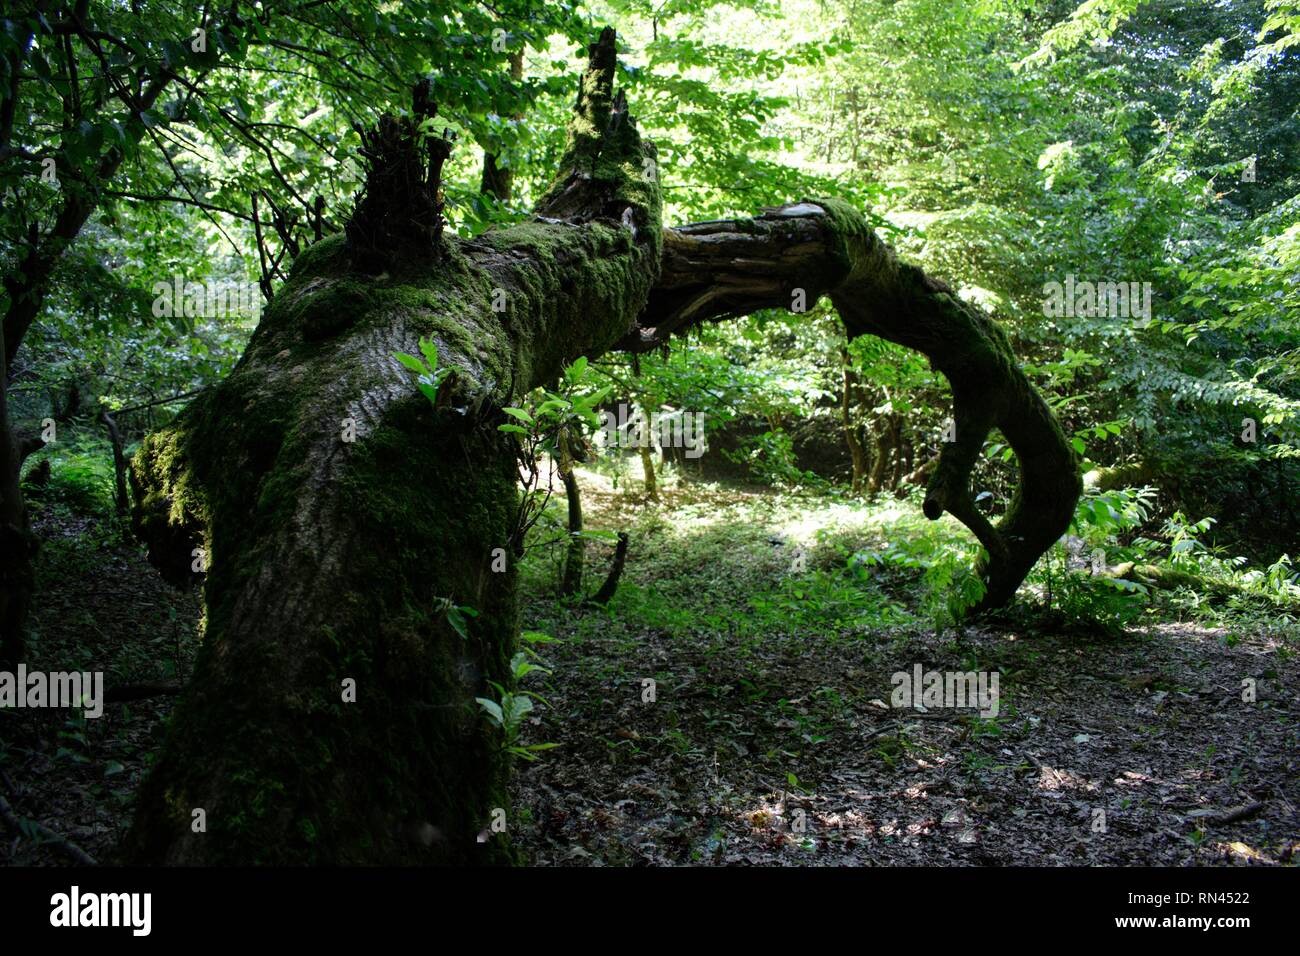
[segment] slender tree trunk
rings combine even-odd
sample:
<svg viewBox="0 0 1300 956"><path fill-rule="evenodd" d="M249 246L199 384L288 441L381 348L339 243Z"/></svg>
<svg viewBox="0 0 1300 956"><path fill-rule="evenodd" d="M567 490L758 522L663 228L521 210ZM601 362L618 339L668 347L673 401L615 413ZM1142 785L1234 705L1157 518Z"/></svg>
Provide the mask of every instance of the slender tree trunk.
<svg viewBox="0 0 1300 956"><path fill-rule="evenodd" d="M573 596L581 593L583 583L585 556L585 541L582 536L583 524L579 483L571 467L562 477L566 492L568 519L568 537L561 592L563 596Z"/></svg>
<svg viewBox="0 0 1300 956"><path fill-rule="evenodd" d="M7 396L8 372L3 345L4 333L0 327L0 669L13 669L25 656L24 627L34 585L33 557L36 549L35 539L31 532L25 503L21 494L19 479L23 455L19 442L11 426Z"/></svg>
<svg viewBox="0 0 1300 956"><path fill-rule="evenodd" d="M891 443L893 448L894 468L890 487L891 491L897 489L906 471L905 464L905 451L900 418L895 414L890 414L889 421L891 436Z"/></svg>
<svg viewBox="0 0 1300 956"><path fill-rule="evenodd" d="M852 470L851 493L855 495L861 494L868 467L866 452L860 436L860 426L854 417L854 410L857 406L860 391L856 372L852 369L850 356L847 350L841 350L842 368L842 389L841 414L845 437L850 453Z"/></svg>
<svg viewBox="0 0 1300 956"><path fill-rule="evenodd" d="M868 493L874 495L880 492L883 487L885 474L892 449L892 434L888 427L888 420L886 416L879 416L877 421L872 464L868 484Z"/></svg>
<svg viewBox="0 0 1300 956"><path fill-rule="evenodd" d="M638 431L636 441L643 472L643 481L645 493L648 501L658 502L660 500L653 454L655 446L652 424L644 399L638 399L635 407ZM634 374L639 377L639 368Z"/></svg>
<svg viewBox="0 0 1300 956"><path fill-rule="evenodd" d="M645 493L648 500L656 502L660 500L658 489L656 472L651 449L648 445L643 444L639 448L640 459L643 471Z"/></svg>
<svg viewBox="0 0 1300 956"><path fill-rule="evenodd" d="M615 553L611 568L600 589L590 598L589 603L597 605L606 605L612 598L616 592L624 570L629 543L629 534L620 530L617 534L617 541Z"/></svg>
<svg viewBox="0 0 1300 956"><path fill-rule="evenodd" d="M130 498L127 487L127 461L124 453L122 436L112 415L106 411L102 411L99 416L100 420L105 426L110 442L114 461L115 481L115 507L118 515L125 516L130 512Z"/></svg>
<svg viewBox="0 0 1300 956"><path fill-rule="evenodd" d="M560 594L567 597L582 594L585 558L585 540L583 536L583 521L580 488L575 471L575 463L568 446L568 436L560 438L562 459L560 468L566 495L568 522L568 538Z"/></svg>

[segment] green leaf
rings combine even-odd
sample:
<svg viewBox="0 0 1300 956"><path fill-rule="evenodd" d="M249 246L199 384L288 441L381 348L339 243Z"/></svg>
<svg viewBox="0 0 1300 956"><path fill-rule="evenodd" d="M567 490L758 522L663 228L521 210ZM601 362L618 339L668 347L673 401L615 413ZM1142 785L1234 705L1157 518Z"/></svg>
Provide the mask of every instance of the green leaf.
<svg viewBox="0 0 1300 956"><path fill-rule="evenodd" d="M414 372L420 375L424 375L429 374L429 370L425 366L419 359L406 353L399 352L394 354L394 357L402 364Z"/></svg>
<svg viewBox="0 0 1300 956"><path fill-rule="evenodd" d="M523 718L534 709L533 701L525 695L508 695L503 701L503 710L507 726L517 726Z"/></svg>
<svg viewBox="0 0 1300 956"><path fill-rule="evenodd" d="M504 716L501 707L496 702L486 698L476 697L475 699L487 714L489 718L496 726L501 727L505 726Z"/></svg>
<svg viewBox="0 0 1300 956"><path fill-rule="evenodd" d="M470 607L454 606L448 607L446 614L448 622L457 633L464 639L469 639L467 617L477 617L479 613Z"/></svg>
<svg viewBox="0 0 1300 956"><path fill-rule="evenodd" d="M422 353L426 358L431 373L438 371L438 354L436 345L432 339L421 339L419 344Z"/></svg>
<svg viewBox="0 0 1300 956"><path fill-rule="evenodd" d="M565 369L565 378L572 384L576 384L582 381L586 374L588 369L588 360L585 356L581 356Z"/></svg>
<svg viewBox="0 0 1300 956"><path fill-rule="evenodd" d="M520 634L520 639L528 643L536 644L560 643L559 639L553 637L544 633L535 631L525 631Z"/></svg>

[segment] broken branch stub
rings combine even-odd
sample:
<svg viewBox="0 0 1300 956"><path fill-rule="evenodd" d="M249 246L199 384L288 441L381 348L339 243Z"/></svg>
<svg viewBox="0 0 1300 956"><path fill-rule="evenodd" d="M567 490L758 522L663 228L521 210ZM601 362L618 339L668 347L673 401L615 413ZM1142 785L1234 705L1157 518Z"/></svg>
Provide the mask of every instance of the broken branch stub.
<svg viewBox="0 0 1300 956"><path fill-rule="evenodd" d="M385 271L395 262L433 263L443 255L442 243L444 199L441 185L442 167L452 153L452 139L432 133L437 109L430 99L430 83L425 79L414 87L412 115L399 117L384 113L373 127L354 126L363 141L359 151L366 167L366 179L359 199L345 229L348 251L356 269L374 275Z"/></svg>

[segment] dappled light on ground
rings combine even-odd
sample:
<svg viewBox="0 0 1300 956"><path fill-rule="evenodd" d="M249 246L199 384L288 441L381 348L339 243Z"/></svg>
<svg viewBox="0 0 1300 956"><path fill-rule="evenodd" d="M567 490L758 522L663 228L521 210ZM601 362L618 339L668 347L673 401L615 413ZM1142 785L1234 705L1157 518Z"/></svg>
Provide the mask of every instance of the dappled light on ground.
<svg viewBox="0 0 1300 956"><path fill-rule="evenodd" d="M923 572L878 565L863 577L847 571L851 555L895 543L918 549L918 536L959 537L962 529L931 525L910 505L890 499L881 506L825 497L741 492L716 485L678 486L656 507L643 505L631 491L588 479L583 488L590 525L632 531L625 583L608 611L566 608L555 603L549 567L539 559L528 571L525 623L560 640L543 655L553 673L536 687L546 700L528 734L560 745L516 772L513 791L521 821L515 837L533 862L567 864L1116 864L1286 862L1297 844L1296 734L1286 690L1297 677L1295 659L1244 633L1230 643L1216 630L1185 623L1131 628L1121 634L1053 633L1030 613L998 624L937 628L922 607ZM973 711L890 707L891 675L917 664L943 670L997 670L1002 676L1000 714L986 719ZM1255 676L1260 698L1251 706L1240 701L1241 679ZM806 562L792 565L793 547L806 549ZM654 681L654 700L645 700L646 679Z"/></svg>

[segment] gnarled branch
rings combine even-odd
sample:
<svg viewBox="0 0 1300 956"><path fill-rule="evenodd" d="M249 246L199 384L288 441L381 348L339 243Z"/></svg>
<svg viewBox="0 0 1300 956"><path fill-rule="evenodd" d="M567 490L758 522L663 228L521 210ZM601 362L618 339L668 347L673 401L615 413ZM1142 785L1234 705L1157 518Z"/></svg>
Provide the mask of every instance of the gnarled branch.
<svg viewBox="0 0 1300 956"><path fill-rule="evenodd" d="M976 611L999 607L1009 601L1039 556L1066 530L1082 487L1077 458L1053 414L1017 365L1005 334L993 321L915 265L900 262L859 213L840 201L817 199L770 209L755 218L696 223L664 231L661 276L636 327L619 345L634 354L661 346L670 336L703 322L744 315L761 308L786 308L829 295L851 337L869 333L923 353L950 382L954 399L955 440L945 443L928 482L923 511L932 521L948 511L973 532L988 554L979 568L988 588ZM1005 517L995 526L974 507L968 480L991 429L999 428L1019 458L1020 482Z"/></svg>

